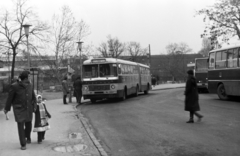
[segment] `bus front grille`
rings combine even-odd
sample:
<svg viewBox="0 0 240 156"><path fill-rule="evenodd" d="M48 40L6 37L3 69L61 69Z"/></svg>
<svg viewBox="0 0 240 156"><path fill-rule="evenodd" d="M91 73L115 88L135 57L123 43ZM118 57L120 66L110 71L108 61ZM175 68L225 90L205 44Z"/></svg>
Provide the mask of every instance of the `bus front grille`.
<svg viewBox="0 0 240 156"><path fill-rule="evenodd" d="M89 91L99 91L106 90L110 90L110 85L90 85L89 87Z"/></svg>

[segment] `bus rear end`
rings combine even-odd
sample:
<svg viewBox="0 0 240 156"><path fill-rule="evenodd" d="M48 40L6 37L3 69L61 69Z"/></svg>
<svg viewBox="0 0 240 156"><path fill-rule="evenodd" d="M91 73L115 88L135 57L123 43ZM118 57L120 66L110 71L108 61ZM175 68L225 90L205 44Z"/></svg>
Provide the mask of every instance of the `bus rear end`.
<svg viewBox="0 0 240 156"><path fill-rule="evenodd" d="M195 61L195 76L197 83L198 91L201 92L208 92L208 58L196 58Z"/></svg>

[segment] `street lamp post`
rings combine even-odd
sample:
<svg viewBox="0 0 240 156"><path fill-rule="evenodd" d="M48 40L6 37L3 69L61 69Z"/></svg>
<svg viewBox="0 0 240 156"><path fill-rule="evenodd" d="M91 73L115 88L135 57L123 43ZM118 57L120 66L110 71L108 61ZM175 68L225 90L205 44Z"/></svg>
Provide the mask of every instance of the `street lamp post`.
<svg viewBox="0 0 240 156"><path fill-rule="evenodd" d="M80 53L80 69L81 79L82 81L82 56L81 52L82 50L82 46L83 42L79 41L78 43L77 41L79 51Z"/></svg>
<svg viewBox="0 0 240 156"><path fill-rule="evenodd" d="M25 33L27 40L27 46L28 60L28 70L30 70L30 58L29 45L28 39L29 33L29 29L31 25L27 24L23 25L25 32Z"/></svg>
<svg viewBox="0 0 240 156"><path fill-rule="evenodd" d="M10 55L11 53L9 51L8 49L8 51L3 53L3 54L7 55L7 59L8 71L8 82L10 83L11 82L10 69Z"/></svg>

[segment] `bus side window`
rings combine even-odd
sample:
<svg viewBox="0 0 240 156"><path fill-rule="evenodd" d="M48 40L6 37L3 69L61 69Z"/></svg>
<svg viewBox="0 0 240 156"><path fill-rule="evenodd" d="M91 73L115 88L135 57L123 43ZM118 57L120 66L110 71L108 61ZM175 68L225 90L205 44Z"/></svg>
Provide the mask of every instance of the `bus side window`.
<svg viewBox="0 0 240 156"><path fill-rule="evenodd" d="M210 62L209 60L209 69L213 69L215 64L215 53L210 53L209 58Z"/></svg>
<svg viewBox="0 0 240 156"><path fill-rule="evenodd" d="M219 51L221 52L217 52L216 55L216 68L222 68L226 67L226 59L227 55L226 51Z"/></svg>
<svg viewBox="0 0 240 156"><path fill-rule="evenodd" d="M240 49L239 47L238 52L236 52L236 55L238 56L236 56L238 64L238 67L240 67Z"/></svg>
<svg viewBox="0 0 240 156"><path fill-rule="evenodd" d="M122 64L117 64L118 69L117 67L118 73L118 74L122 74L121 65Z"/></svg>
<svg viewBox="0 0 240 156"><path fill-rule="evenodd" d="M124 65L122 63L121 68L122 74L125 74Z"/></svg>
<svg viewBox="0 0 240 156"><path fill-rule="evenodd" d="M227 51L227 66L228 68L232 68L233 66L233 49L231 49Z"/></svg>
<svg viewBox="0 0 240 156"><path fill-rule="evenodd" d="M127 74L129 74L129 65L126 65L127 69Z"/></svg>

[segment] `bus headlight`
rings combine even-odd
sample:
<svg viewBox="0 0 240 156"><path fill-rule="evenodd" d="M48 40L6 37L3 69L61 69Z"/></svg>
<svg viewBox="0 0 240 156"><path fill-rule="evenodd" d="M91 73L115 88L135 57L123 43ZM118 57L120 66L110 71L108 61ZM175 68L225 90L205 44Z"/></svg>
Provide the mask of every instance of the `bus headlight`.
<svg viewBox="0 0 240 156"><path fill-rule="evenodd" d="M88 86L84 86L84 91L88 91L89 90Z"/></svg>
<svg viewBox="0 0 240 156"><path fill-rule="evenodd" d="M115 85L111 85L111 89L115 89L116 88Z"/></svg>

